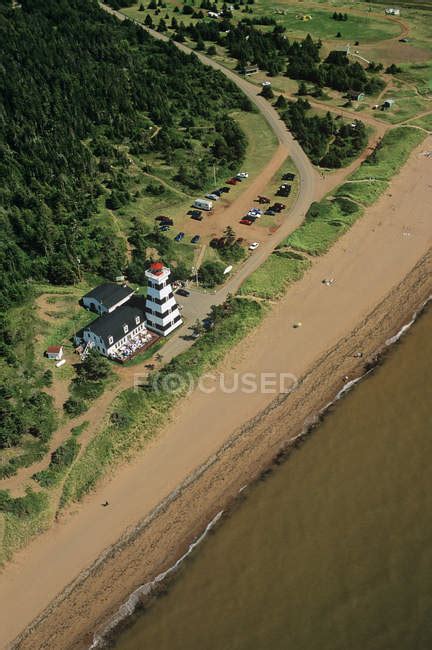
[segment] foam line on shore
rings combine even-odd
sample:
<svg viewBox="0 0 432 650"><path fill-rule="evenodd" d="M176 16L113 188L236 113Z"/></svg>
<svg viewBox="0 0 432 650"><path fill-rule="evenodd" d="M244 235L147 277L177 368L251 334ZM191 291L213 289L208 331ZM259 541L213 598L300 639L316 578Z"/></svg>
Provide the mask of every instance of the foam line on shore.
<svg viewBox="0 0 432 650"><path fill-rule="evenodd" d="M105 639L123 620L133 614L142 597L150 595L154 588L168 576L176 571L183 562L192 552L205 538L209 532L216 524L224 513L222 509L213 517L199 537L190 544L186 552L170 567L165 571L156 576L153 580L138 587L120 607L101 634L94 637L93 642L89 650L103 647L106 643Z"/></svg>

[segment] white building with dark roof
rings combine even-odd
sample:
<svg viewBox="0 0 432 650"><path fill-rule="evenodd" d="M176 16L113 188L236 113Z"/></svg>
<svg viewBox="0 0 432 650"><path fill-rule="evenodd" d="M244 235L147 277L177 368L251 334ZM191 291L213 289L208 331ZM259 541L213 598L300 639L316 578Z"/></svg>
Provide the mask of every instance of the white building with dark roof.
<svg viewBox="0 0 432 650"><path fill-rule="evenodd" d="M82 344L92 343L94 349L106 356L117 356L117 352L129 344L135 343L147 331L144 301L137 299L127 303L119 307L110 313L105 313L78 332L75 336L75 343Z"/></svg>
<svg viewBox="0 0 432 650"><path fill-rule="evenodd" d="M108 313L112 312L130 300L134 293L133 289L125 284L121 285L112 283L104 283L93 289L82 298L82 303L84 307L100 314Z"/></svg>
<svg viewBox="0 0 432 650"><path fill-rule="evenodd" d="M148 280L147 285L146 310L147 327L162 336L167 336L175 329L182 324L182 320L179 309L175 299L169 279L170 269L166 267L160 262L154 262L145 273Z"/></svg>

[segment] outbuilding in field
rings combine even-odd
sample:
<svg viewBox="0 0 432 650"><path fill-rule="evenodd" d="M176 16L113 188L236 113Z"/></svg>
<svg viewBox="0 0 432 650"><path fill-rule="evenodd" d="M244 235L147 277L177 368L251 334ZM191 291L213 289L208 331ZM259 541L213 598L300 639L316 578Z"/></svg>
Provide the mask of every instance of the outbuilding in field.
<svg viewBox="0 0 432 650"><path fill-rule="evenodd" d="M387 15L400 16L400 9L398 8L386 8L385 10L385 14Z"/></svg>
<svg viewBox="0 0 432 650"><path fill-rule="evenodd" d="M365 98L365 93L363 92L354 91L350 91L347 93L347 97L352 101L363 101Z"/></svg>
<svg viewBox="0 0 432 650"><path fill-rule="evenodd" d="M62 359L63 355L63 346L49 346L46 351L46 354L47 358L56 360L58 361Z"/></svg>

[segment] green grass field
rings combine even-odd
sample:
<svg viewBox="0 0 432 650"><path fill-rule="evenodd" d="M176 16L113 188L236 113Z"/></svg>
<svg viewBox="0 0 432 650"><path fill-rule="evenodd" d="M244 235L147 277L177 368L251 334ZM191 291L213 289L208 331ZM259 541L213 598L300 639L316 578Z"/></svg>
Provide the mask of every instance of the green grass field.
<svg viewBox="0 0 432 650"><path fill-rule="evenodd" d="M299 280L304 274L311 264L309 260L298 254L290 252L285 253L280 251L276 251L253 273L248 277L239 290L240 295L248 295L266 299L276 299L280 297L285 293L286 289L291 283Z"/></svg>
<svg viewBox="0 0 432 650"><path fill-rule="evenodd" d="M421 118L412 121L409 123L413 126L418 126L431 132L432 132L432 113L430 113L430 114Z"/></svg>
<svg viewBox="0 0 432 650"><path fill-rule="evenodd" d="M272 16L282 25L286 27L288 36L292 35L302 37L309 33L312 37L324 40L336 40L336 34L340 31L343 40L351 40L363 42L375 42L394 37L400 33L400 27L395 23L376 17L363 16L350 13L350 7L345 6L344 10L348 15L348 21L337 21L332 18L334 9L327 11L312 5L292 3L275 3L270 0L262 0L254 5L254 14ZM298 17L310 15L313 19L304 21ZM275 10L282 10L285 14L276 14Z"/></svg>

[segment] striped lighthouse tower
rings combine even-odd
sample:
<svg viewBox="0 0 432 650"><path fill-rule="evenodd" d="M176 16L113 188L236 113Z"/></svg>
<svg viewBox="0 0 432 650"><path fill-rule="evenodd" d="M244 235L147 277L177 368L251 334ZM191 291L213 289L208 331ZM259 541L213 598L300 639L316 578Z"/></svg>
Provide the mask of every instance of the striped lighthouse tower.
<svg viewBox="0 0 432 650"><path fill-rule="evenodd" d="M147 328L163 336L167 336L182 323L180 312L173 293L171 284L169 281L170 269L166 267L160 262L154 262L145 273L147 280L146 314Z"/></svg>

